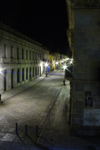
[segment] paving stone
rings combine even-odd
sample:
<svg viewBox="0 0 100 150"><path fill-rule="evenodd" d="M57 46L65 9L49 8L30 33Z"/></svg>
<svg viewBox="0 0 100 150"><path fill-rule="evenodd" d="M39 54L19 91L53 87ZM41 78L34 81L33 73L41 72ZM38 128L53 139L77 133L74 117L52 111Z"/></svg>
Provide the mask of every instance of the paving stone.
<svg viewBox="0 0 100 150"><path fill-rule="evenodd" d="M15 136L17 135L8 133L4 136L3 137L1 140L2 141L12 141L17 137Z"/></svg>

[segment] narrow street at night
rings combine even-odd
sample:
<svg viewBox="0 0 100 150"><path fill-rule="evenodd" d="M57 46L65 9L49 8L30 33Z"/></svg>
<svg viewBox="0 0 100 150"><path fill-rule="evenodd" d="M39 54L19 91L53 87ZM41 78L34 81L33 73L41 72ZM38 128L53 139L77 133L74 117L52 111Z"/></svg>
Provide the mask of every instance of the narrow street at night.
<svg viewBox="0 0 100 150"><path fill-rule="evenodd" d="M53 127L58 130L60 126L60 132L62 131L61 128L65 128L67 124L68 120L67 113L67 107L69 104L69 98L70 92L69 81L66 81L66 85L63 85L64 72L60 71L55 71L57 72L52 73L46 77L45 76L38 78L35 80L22 86L12 90L4 93L1 98L3 103L1 103L0 108L0 139L1 143L10 141L11 142L17 142L22 143L29 144L33 145L33 143L39 141L41 139L36 136L36 126L38 126L38 134L42 134L45 129L46 125L49 122L51 124L51 128ZM28 136L25 135L25 125L27 125L27 134ZM17 128L18 137L16 134L16 123L17 123L18 130ZM52 111L53 107L55 107L56 108ZM63 116L64 118L64 123L63 120ZM65 113L66 115L62 114Z"/></svg>
<svg viewBox="0 0 100 150"><path fill-rule="evenodd" d="M75 137L70 135L70 129L71 125L69 123L68 125L69 119L69 115L70 93L70 85L68 80L66 80L66 84L64 85L63 86L64 71L60 70L49 74L47 77L44 75L40 77L35 80L25 84L21 86L11 90L4 93L1 98L0 111L0 150L4 150L8 149L13 150L22 150L20 149L27 150L36 150L49 149L64 148L67 150L74 148L76 150L88 150L88 146L92 146L96 142L97 143L99 142L92 139L94 142L93 144L91 141L86 142L86 140L81 138ZM16 125L17 123L17 127L16 129ZM26 128L27 125L27 130Z"/></svg>

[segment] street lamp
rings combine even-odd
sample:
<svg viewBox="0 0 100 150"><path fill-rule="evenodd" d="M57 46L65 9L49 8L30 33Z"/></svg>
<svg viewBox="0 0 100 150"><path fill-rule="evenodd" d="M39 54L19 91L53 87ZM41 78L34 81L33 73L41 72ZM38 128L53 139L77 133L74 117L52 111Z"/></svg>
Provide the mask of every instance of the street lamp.
<svg viewBox="0 0 100 150"><path fill-rule="evenodd" d="M58 62L56 62L56 70L57 68Z"/></svg>
<svg viewBox="0 0 100 150"><path fill-rule="evenodd" d="M66 60L69 60L69 58L66 58Z"/></svg>
<svg viewBox="0 0 100 150"><path fill-rule="evenodd" d="M56 62L56 66L58 63L59 62Z"/></svg>
<svg viewBox="0 0 100 150"><path fill-rule="evenodd" d="M40 63L40 75L41 77L41 73L42 63Z"/></svg>
<svg viewBox="0 0 100 150"><path fill-rule="evenodd" d="M73 59L71 59L70 62L71 65L73 63Z"/></svg>
<svg viewBox="0 0 100 150"><path fill-rule="evenodd" d="M46 77L47 75L47 69L48 63L46 61L45 65L46 69Z"/></svg>
<svg viewBox="0 0 100 150"><path fill-rule="evenodd" d="M65 86L65 70L67 66L65 65L63 66L64 72L64 78L63 83Z"/></svg>

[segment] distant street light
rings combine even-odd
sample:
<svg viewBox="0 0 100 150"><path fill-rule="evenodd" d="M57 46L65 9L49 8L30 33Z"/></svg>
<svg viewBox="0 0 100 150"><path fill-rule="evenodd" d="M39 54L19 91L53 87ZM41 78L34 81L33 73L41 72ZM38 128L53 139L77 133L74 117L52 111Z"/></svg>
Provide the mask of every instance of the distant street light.
<svg viewBox="0 0 100 150"><path fill-rule="evenodd" d="M73 63L73 59L71 59L70 62L71 65Z"/></svg>
<svg viewBox="0 0 100 150"><path fill-rule="evenodd" d="M63 67L64 71L66 68L65 64Z"/></svg>
<svg viewBox="0 0 100 150"><path fill-rule="evenodd" d="M69 58L66 58L66 60L69 60Z"/></svg>
<svg viewBox="0 0 100 150"><path fill-rule="evenodd" d="M58 63L59 62L56 62L56 66Z"/></svg>
<svg viewBox="0 0 100 150"><path fill-rule="evenodd" d="M46 68L48 65L47 61L45 64Z"/></svg>
<svg viewBox="0 0 100 150"><path fill-rule="evenodd" d="M58 62L56 62L56 70L57 68Z"/></svg>

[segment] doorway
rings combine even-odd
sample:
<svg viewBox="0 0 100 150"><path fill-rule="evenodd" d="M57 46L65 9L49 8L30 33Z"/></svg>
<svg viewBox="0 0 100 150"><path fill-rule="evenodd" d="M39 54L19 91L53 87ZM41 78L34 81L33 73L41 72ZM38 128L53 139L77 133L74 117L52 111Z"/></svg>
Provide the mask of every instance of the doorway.
<svg viewBox="0 0 100 150"><path fill-rule="evenodd" d="M29 78L31 81L31 66L30 69L29 74Z"/></svg>

